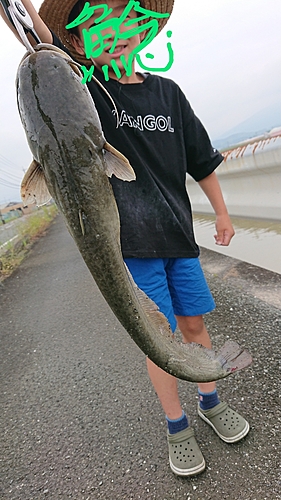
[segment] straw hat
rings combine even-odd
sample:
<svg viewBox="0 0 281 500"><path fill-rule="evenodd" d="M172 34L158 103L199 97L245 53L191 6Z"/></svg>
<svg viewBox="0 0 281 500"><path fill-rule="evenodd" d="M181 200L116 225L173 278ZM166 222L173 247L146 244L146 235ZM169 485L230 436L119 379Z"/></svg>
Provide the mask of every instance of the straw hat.
<svg viewBox="0 0 281 500"><path fill-rule="evenodd" d="M50 29L57 35L69 51L73 58L83 64L89 65L89 60L78 54L70 43L69 38L69 33L65 27L68 23L68 17L77 0L44 0L39 10L39 14L48 27ZM171 14L173 8L174 0L141 0L141 4L145 9L163 13L167 13ZM158 19L159 29L158 34L163 28L169 18ZM101 0L101 4L104 2Z"/></svg>

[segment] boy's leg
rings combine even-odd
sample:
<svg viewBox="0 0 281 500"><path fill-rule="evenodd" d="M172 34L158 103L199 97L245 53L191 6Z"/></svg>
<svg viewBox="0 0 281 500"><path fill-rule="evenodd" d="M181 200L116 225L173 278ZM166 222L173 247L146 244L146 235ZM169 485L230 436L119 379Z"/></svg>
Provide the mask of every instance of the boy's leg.
<svg viewBox="0 0 281 500"><path fill-rule="evenodd" d="M198 383L198 387L200 398L200 402L198 406L198 410L199 416L209 424L224 442L233 443L239 441L249 432L249 425L247 421L225 403L219 401L216 391L216 385L214 381L209 383ZM203 320L203 316L196 316L192 317L184 316L176 316L179 328L183 336L183 342L194 342L202 345L211 349L211 341Z"/></svg>
<svg viewBox="0 0 281 500"><path fill-rule="evenodd" d="M179 419L182 415L182 410L179 398L177 386L177 379L160 368L155 364L147 357L147 367L149 376L164 411L167 417L172 420Z"/></svg>
<svg viewBox="0 0 281 500"><path fill-rule="evenodd" d="M178 394L177 385L177 379L165 372L152 362L151 360L147 359L148 372L153 385L158 396L164 411L168 418L173 419L179 418L182 414L182 410ZM183 316L176 316L179 328L182 334L184 343L189 343L194 342L202 345L211 349L211 341L203 320L202 316L189 317ZM198 389L205 393L209 393L215 390L216 386L215 382L208 383L198 383Z"/></svg>
<svg viewBox="0 0 281 500"><path fill-rule="evenodd" d="M202 315L198 316L176 316L178 326L182 334L184 343L190 343L194 342L208 348L212 348L210 337L207 331ZM210 393L216 389L216 382L211 382L209 383L199 383L198 386L199 390L205 393Z"/></svg>
<svg viewBox="0 0 281 500"><path fill-rule="evenodd" d="M157 394L166 416L168 427L168 431L167 435L169 452L169 461L172 471L179 476L192 476L201 473L205 468L205 461L203 456L196 441L193 429L189 427L187 418L181 407L178 394L177 383L177 379L164 371L152 362L151 360L147 359L148 372L152 383Z"/></svg>
<svg viewBox="0 0 281 500"><path fill-rule="evenodd" d="M183 336L183 342L195 342L211 349L211 343L209 335L204 324L203 315L212 310L215 305L198 259L175 259L167 269L169 287L173 302L173 306L179 328ZM237 442L245 436L249 430L249 426L248 422L225 403L220 402L217 394L215 382L198 383L199 399L198 412L201 418L207 422L223 440L229 443Z"/></svg>
<svg viewBox="0 0 281 500"><path fill-rule="evenodd" d="M154 301L169 320L173 332L176 327L176 321L174 316L172 303L168 286L165 268L165 261L169 259L144 259L130 258L125 261L137 285ZM161 369L147 358L147 364L148 372L154 387L165 413L168 418L175 419L179 418L182 414L182 410L179 399L177 388L177 379L172 376Z"/></svg>
<svg viewBox="0 0 281 500"><path fill-rule="evenodd" d="M201 472L205 469L205 461L196 442L193 429L189 428L187 418L181 407L177 386L177 379L164 371L152 362L151 360L147 359L147 366L149 375L153 386L157 394L166 416L168 427L168 435L169 458L171 468L175 474L183 476L189 476L197 474ZM124 259L137 285L156 303L169 320L173 332L176 327L176 321L174 315L167 279L165 268L165 262L169 259Z"/></svg>

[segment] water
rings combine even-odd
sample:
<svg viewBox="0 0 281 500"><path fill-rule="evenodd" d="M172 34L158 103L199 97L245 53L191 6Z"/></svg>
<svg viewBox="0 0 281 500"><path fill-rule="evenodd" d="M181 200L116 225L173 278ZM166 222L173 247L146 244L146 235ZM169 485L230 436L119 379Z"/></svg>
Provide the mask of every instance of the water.
<svg viewBox="0 0 281 500"><path fill-rule="evenodd" d="M223 247L216 245L214 241L215 227L214 228L215 216L198 213L194 215L194 224L195 234L198 245L228 256L247 262L272 271L281 274L281 222L273 221L230 217L236 233L229 246L230 247Z"/></svg>
<svg viewBox="0 0 281 500"><path fill-rule="evenodd" d="M201 246L223 254L261 267L272 271L281 274L281 222L258 219L239 218L231 217L232 222L236 233L231 242L229 247L221 247L215 244L214 239L215 230L214 225L215 221L215 217L211 215L194 213L194 226L197 243ZM5 242L16 237L18 232L18 227L21 222L22 218L0 227L0 251L6 251Z"/></svg>

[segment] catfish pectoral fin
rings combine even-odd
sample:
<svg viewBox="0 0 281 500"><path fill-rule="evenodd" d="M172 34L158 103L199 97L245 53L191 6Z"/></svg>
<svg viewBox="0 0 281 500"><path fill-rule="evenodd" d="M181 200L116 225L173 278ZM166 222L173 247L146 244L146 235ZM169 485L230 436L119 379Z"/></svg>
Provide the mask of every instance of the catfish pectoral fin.
<svg viewBox="0 0 281 500"><path fill-rule="evenodd" d="M114 174L118 178L125 181L132 181L136 179L135 173L127 158L107 142L105 142L104 147L104 152L106 168L106 173L110 178Z"/></svg>
<svg viewBox="0 0 281 500"><path fill-rule="evenodd" d="M23 180L22 180L20 193L22 199L25 204L35 203L39 206L46 204L52 198L48 190L44 173L42 168L40 164L35 160L33 160L24 176Z"/></svg>

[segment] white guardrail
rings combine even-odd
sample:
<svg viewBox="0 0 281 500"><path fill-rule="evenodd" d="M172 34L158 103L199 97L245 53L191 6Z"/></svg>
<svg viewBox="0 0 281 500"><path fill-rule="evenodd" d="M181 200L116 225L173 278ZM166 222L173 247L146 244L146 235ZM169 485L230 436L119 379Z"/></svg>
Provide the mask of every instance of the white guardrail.
<svg viewBox="0 0 281 500"><path fill-rule="evenodd" d="M242 142L226 150L221 151L225 158L223 162L216 170L227 206L229 213L233 216L275 220L281 220L281 128L273 130L268 134ZM197 183L188 176L187 181L187 190L189 194L194 212L201 213L213 213L212 207Z"/></svg>

